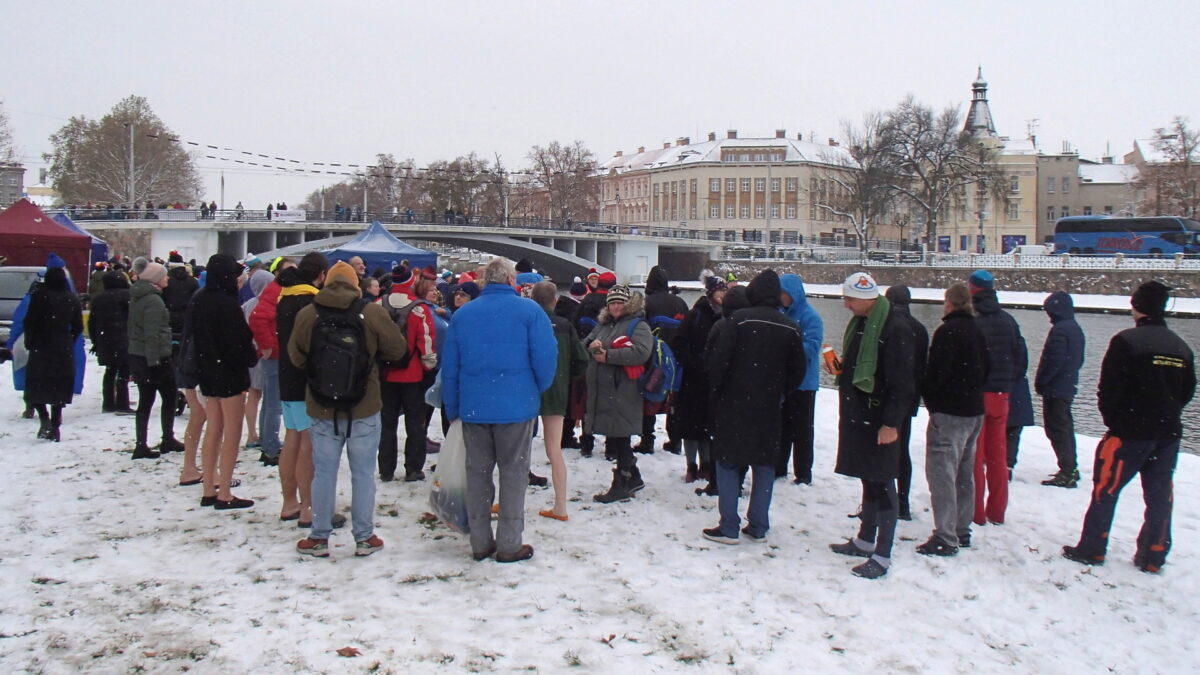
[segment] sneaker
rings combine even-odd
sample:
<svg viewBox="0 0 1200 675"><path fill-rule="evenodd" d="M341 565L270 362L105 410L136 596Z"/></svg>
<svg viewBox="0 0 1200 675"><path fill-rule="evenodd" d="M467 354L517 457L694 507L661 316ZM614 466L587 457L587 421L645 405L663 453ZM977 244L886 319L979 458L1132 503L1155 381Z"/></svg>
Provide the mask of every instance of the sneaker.
<svg viewBox="0 0 1200 675"><path fill-rule="evenodd" d="M886 576L888 569L872 557L865 562L856 566L851 569L852 573L860 577L868 579L877 579Z"/></svg>
<svg viewBox="0 0 1200 675"><path fill-rule="evenodd" d="M135 447L131 458L135 460L140 459L155 459L160 457L160 453L149 449L145 444L140 444Z"/></svg>
<svg viewBox="0 0 1200 675"><path fill-rule="evenodd" d="M718 543L726 545L739 545L740 541L737 537L729 537L723 534L720 528L709 528L702 530L702 538Z"/></svg>
<svg viewBox="0 0 1200 675"><path fill-rule="evenodd" d="M1098 566L1103 565L1105 561L1104 554L1095 555L1086 553L1076 546L1064 546L1062 550L1063 557L1076 562L1087 565Z"/></svg>
<svg viewBox="0 0 1200 675"><path fill-rule="evenodd" d="M741 534L748 538L751 542L758 543L767 543L767 536L765 532L762 536L757 536L751 533L748 526L741 529Z"/></svg>
<svg viewBox="0 0 1200 675"><path fill-rule="evenodd" d="M509 563L518 562L532 558L534 553L534 550L531 545L524 544L515 552L510 554L496 553L495 558L496 562L503 563Z"/></svg>
<svg viewBox="0 0 1200 675"><path fill-rule="evenodd" d="M868 558L873 555L873 551L861 549L853 540L849 540L843 543L829 544L830 550L838 554L847 556Z"/></svg>
<svg viewBox="0 0 1200 675"><path fill-rule="evenodd" d="M136 415L136 410L127 406L123 408L116 408L113 412L118 416L129 416Z"/></svg>
<svg viewBox="0 0 1200 675"><path fill-rule="evenodd" d="M791 482L795 485L811 485L812 481L811 477L795 477Z"/></svg>
<svg viewBox="0 0 1200 675"><path fill-rule="evenodd" d="M1048 479L1041 482L1042 486L1050 486L1066 488L1076 488L1080 477L1078 469L1070 471L1061 471L1055 474Z"/></svg>
<svg viewBox="0 0 1200 675"><path fill-rule="evenodd" d="M422 471L414 471L412 472L407 472L404 478L404 482L417 482L424 481L426 477L425 473Z"/></svg>
<svg viewBox="0 0 1200 675"><path fill-rule="evenodd" d="M296 546L297 551L302 554L317 557L329 557L328 539L320 539L306 538L299 541Z"/></svg>
<svg viewBox="0 0 1200 675"><path fill-rule="evenodd" d="M374 534L367 539L356 542L355 553L355 557L363 557L371 555L384 547L384 541Z"/></svg>
<svg viewBox="0 0 1200 675"><path fill-rule="evenodd" d="M213 507L218 510L244 509L253 506L255 502L253 500L234 497L231 500L225 501L217 499Z"/></svg>
<svg viewBox="0 0 1200 675"><path fill-rule="evenodd" d="M927 541L917 546L915 550L920 554L930 556L952 557L958 554L958 548L947 543L935 535L930 537Z"/></svg>

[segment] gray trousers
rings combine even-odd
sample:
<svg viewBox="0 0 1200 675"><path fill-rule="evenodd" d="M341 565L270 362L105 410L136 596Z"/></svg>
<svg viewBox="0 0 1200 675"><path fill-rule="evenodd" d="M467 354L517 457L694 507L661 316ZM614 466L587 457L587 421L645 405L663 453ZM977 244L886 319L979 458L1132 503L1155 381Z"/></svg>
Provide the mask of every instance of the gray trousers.
<svg viewBox="0 0 1200 675"><path fill-rule="evenodd" d="M960 535L968 535L974 515L975 497L974 475L976 445L982 426L983 416L966 417L930 412L926 441L926 472L934 520L934 534L949 545L958 546Z"/></svg>
<svg viewBox="0 0 1200 675"><path fill-rule="evenodd" d="M501 554L514 554L521 547L524 524L524 500L527 487L534 419L525 422L505 424L483 424L463 423L463 430L466 452L467 490L467 507L471 546L474 554L484 554L494 549ZM499 466L499 522L494 536L492 531L491 508L496 492L492 474Z"/></svg>

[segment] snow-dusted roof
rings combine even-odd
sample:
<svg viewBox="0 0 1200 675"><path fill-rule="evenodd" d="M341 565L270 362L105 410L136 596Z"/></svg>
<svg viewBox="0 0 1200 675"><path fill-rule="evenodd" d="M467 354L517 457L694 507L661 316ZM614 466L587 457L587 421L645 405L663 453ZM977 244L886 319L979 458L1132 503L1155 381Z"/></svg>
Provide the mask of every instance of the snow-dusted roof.
<svg viewBox="0 0 1200 675"><path fill-rule="evenodd" d="M1134 144L1136 149L1146 163L1166 163L1171 161L1170 157L1161 151L1155 148L1156 139L1135 139Z"/></svg>
<svg viewBox="0 0 1200 675"><path fill-rule="evenodd" d="M1126 184L1134 181L1139 176L1136 166L1128 164L1096 164L1080 162L1078 169L1080 181L1093 184Z"/></svg>
<svg viewBox="0 0 1200 675"><path fill-rule="evenodd" d="M1029 139L1004 139L1002 145L1002 154L1011 155L1036 155L1039 151L1034 145L1033 141Z"/></svg>
<svg viewBox="0 0 1200 675"><path fill-rule="evenodd" d="M844 166L853 166L857 164L846 148L805 141L782 138L741 138L708 141L681 146L677 145L666 148L659 148L612 158L600 166L601 172L615 171L619 173L705 163L721 163L722 148L744 148L783 149L785 154L784 163L814 163Z"/></svg>

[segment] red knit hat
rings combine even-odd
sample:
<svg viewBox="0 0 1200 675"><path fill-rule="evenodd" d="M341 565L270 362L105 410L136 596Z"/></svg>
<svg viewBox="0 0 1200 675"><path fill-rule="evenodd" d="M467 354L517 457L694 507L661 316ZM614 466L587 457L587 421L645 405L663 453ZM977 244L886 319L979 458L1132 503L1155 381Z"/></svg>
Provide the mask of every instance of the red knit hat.
<svg viewBox="0 0 1200 675"><path fill-rule="evenodd" d="M599 287L607 289L616 285L617 281L617 278L615 274L611 272L606 272L599 275Z"/></svg>

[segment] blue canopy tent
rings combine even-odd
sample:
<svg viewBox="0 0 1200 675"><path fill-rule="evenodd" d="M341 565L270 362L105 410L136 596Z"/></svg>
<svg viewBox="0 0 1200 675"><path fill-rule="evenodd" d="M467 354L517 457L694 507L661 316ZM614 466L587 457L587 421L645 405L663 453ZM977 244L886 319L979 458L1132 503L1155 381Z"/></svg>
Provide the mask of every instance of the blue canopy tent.
<svg viewBox="0 0 1200 675"><path fill-rule="evenodd" d="M91 243L89 268L97 262L104 262L108 260L108 246L106 242L80 227L66 215L62 213L57 213L51 217L61 225L76 232L91 237Z"/></svg>
<svg viewBox="0 0 1200 675"><path fill-rule="evenodd" d="M362 257L369 274L377 268L390 270L403 260L407 260L412 268L418 269L430 265L437 267L437 254L411 246L398 239L389 232L378 221L374 221L367 229L354 239L326 253L328 261L346 261L355 256Z"/></svg>

